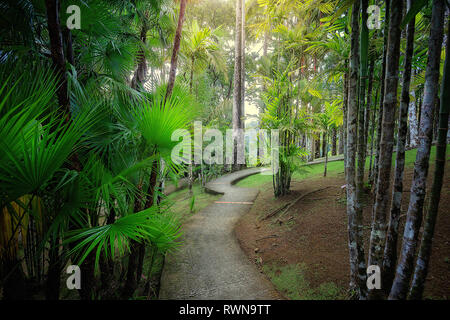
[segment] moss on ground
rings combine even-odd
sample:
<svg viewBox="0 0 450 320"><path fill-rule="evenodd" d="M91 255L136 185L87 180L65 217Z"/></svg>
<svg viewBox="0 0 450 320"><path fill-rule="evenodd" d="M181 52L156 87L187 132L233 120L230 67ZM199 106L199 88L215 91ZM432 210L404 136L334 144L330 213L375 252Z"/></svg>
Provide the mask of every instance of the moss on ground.
<svg viewBox="0 0 450 320"><path fill-rule="evenodd" d="M296 300L330 300L345 299L345 293L344 289L339 287L333 282L326 282L322 283L317 287L312 287L305 277L306 265L304 264L289 264L284 266L280 266L273 264L267 264L263 266L263 272L269 277L276 288L289 299Z"/></svg>

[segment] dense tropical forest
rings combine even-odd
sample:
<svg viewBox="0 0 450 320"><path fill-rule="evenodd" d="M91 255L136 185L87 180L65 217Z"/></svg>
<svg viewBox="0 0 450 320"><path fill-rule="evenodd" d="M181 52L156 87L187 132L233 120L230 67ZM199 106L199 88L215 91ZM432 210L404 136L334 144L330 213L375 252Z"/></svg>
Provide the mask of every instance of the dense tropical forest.
<svg viewBox="0 0 450 320"><path fill-rule="evenodd" d="M256 299L449 299L450 293L449 175L446 171L450 99L449 24L450 2L441 0L0 0L0 295L3 300Z"/></svg>

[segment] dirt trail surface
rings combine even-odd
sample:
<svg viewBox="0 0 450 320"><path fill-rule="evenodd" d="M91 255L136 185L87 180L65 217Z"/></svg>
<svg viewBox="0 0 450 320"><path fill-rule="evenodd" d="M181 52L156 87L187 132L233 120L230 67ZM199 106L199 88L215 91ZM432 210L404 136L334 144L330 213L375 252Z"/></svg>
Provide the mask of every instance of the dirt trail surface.
<svg viewBox="0 0 450 320"><path fill-rule="evenodd" d="M280 297L268 279L258 271L254 264L250 262L240 247L233 230L238 219L249 210L258 193L258 190L232 186L233 183L250 175L261 172L261 168L253 168L232 173L219 178L207 184L206 188L210 192L223 194L222 198L193 216L183 227L183 243L179 250L171 253L167 256L161 280L159 299L279 299Z"/></svg>

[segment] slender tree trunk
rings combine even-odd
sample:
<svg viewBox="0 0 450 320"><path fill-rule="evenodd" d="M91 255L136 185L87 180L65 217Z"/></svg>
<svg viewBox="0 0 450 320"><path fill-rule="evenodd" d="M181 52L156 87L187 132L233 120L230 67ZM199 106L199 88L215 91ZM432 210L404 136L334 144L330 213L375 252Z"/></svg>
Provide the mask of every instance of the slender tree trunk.
<svg viewBox="0 0 450 320"><path fill-rule="evenodd" d="M49 260L48 275L46 283L45 294L47 300L59 300L60 290L60 286L61 268L62 270L61 262L59 237L55 237L57 238L51 240L50 244L49 253Z"/></svg>
<svg viewBox="0 0 450 320"><path fill-rule="evenodd" d="M58 0L46 0L45 3L46 8L48 29L50 41L50 46L52 62L55 70L59 78L59 86L57 92L58 102L63 111L62 112L66 121L69 121L71 112L70 107L70 101L68 93L68 88L66 71L62 31L59 17L60 3ZM50 265L48 271L46 294L47 298L53 300L58 300L59 298L60 277L61 271L59 251L59 237L53 243L54 247L49 252ZM75 160L75 166L80 167L78 159L75 153L71 160Z"/></svg>
<svg viewBox="0 0 450 320"><path fill-rule="evenodd" d="M112 284L114 281L114 262L113 258L107 255L102 252L100 258L100 270L101 288L100 294L102 298L106 300L110 300L114 298L114 293L112 290ZM106 223L108 225L114 224L116 217L116 212L114 207L112 207L109 212Z"/></svg>
<svg viewBox="0 0 450 320"><path fill-rule="evenodd" d="M414 170L414 177L411 186L411 192L404 233L400 259L396 274L390 294L388 299L405 299L408 291L413 267L418 238L419 229L422 221L423 205L426 192L426 181L428 172L433 126L433 118L435 103L435 98L438 88L441 47L442 43L445 5L444 0L434 0L432 9L431 28L429 42L428 61L426 70L424 92L424 98L419 133L419 146L417 152Z"/></svg>
<svg viewBox="0 0 450 320"><path fill-rule="evenodd" d="M326 140L327 142L327 136L328 136L326 132L324 132L322 136L322 155L320 156L324 157L327 152L327 145Z"/></svg>
<svg viewBox="0 0 450 320"><path fill-rule="evenodd" d="M360 298L365 298L365 279L366 275L364 254L362 239L362 227L360 224L360 217L357 216L357 206L355 176L355 164L356 153L357 131L358 95L358 89L359 51L359 22L360 4L357 0L353 6L351 22L352 23L351 46L350 70L348 108L347 115L348 118L347 123L347 155L346 168L347 202L348 227L349 239L350 273L350 288L356 291L357 296Z"/></svg>
<svg viewBox="0 0 450 320"><path fill-rule="evenodd" d="M243 82L242 76L243 74L242 70L243 64L242 60L243 58L243 36L242 32L243 28L243 0L236 0L236 16L235 49L234 79L232 124L233 128L233 164L234 170L239 170L240 166L238 163L238 137L239 131L242 127L242 114L243 88L242 90Z"/></svg>
<svg viewBox="0 0 450 320"><path fill-rule="evenodd" d="M365 127L364 128L364 159L365 159L367 155L367 151L369 150L368 145L369 130L372 119L371 114L372 116L372 99L373 81L374 59L371 59L371 61L369 67L368 83L367 98L367 104L365 109L364 120Z"/></svg>
<svg viewBox="0 0 450 320"><path fill-rule="evenodd" d="M358 130L357 141L357 166L355 180L356 187L355 196L355 214L358 243L357 247L358 261L358 275L360 279L359 290L359 299L366 299L366 286L361 279L365 279L366 274L365 257L363 241L363 219L362 215L363 205L364 181L365 159L365 152L366 148L365 141L365 130L364 119L365 109L370 107L366 104L365 95L367 80L368 50L369 43L368 40L368 32L367 23L368 13L367 15L368 0L361 0L361 22L360 45L360 68L359 91L359 106L357 102L358 117L357 132Z"/></svg>
<svg viewBox="0 0 450 320"><path fill-rule="evenodd" d="M343 154L344 152L344 131L343 126L340 126L339 129L338 147L338 154Z"/></svg>
<svg viewBox="0 0 450 320"><path fill-rule="evenodd" d="M137 287L137 279L136 272L138 267L139 245L138 241L131 240L130 247L130 253L128 259L126 278L121 297L123 299L127 299L131 298L133 294ZM138 194L136 197L134 205L134 212L136 213L142 211L144 199L143 200L142 180L138 186Z"/></svg>
<svg viewBox="0 0 450 320"><path fill-rule="evenodd" d="M80 267L81 275L81 288L79 293L82 300L94 300L95 298L96 287L95 270L95 255L94 251L91 251L83 262Z"/></svg>
<svg viewBox="0 0 450 320"><path fill-rule="evenodd" d="M409 147L412 148L416 148L418 145L418 121L416 111L416 100L415 91L411 90L410 94L412 97L412 99L409 104L408 116L409 120L409 127L410 139ZM413 72L413 76L414 78L414 74Z"/></svg>
<svg viewBox="0 0 450 320"><path fill-rule="evenodd" d="M51 56L54 67L60 79L60 84L57 93L59 105L62 107L67 118L70 116L70 102L68 94L67 77L66 73L64 51L61 28L59 13L60 5L59 0L46 0L45 2L47 14L47 19L50 42Z"/></svg>
<svg viewBox="0 0 450 320"><path fill-rule="evenodd" d="M373 214L372 229L370 238L369 265L376 265L382 268L383 252L386 234L386 215L388 207L388 191L390 186L390 182L394 136L395 115L397 106L397 92L398 80L401 32L400 25L402 17L402 0L391 0L390 7L388 46L386 61L385 88L382 129L380 144L380 154L378 168L378 174L376 198L373 210ZM370 295L373 298L380 294L379 290L371 290Z"/></svg>
<svg viewBox="0 0 450 320"><path fill-rule="evenodd" d="M328 152L325 151L325 156L324 173L324 177L326 177L327 171L328 156ZM324 136L324 142L323 142L325 146L324 150L325 149L326 151L328 147L327 145L328 139L326 133Z"/></svg>
<svg viewBox="0 0 450 320"><path fill-rule="evenodd" d="M435 168L429 203L420 247L409 296L410 299L421 299L423 293L425 281L428 271L429 260L431 255L432 243L443 181L446 158L446 149L447 145L446 138L448 130L448 124L450 107L450 63L449 59L450 49L450 24L448 24L448 31L446 45L446 51L444 69L441 90L438 136L436 146L436 153Z"/></svg>
<svg viewBox="0 0 450 320"><path fill-rule="evenodd" d="M421 91L423 90L419 90L419 94L416 94L416 97L419 97L419 102L417 106L417 113L416 113L418 116L418 124L422 123L421 122L421 113L423 101L423 97L421 96L423 92Z"/></svg>
<svg viewBox="0 0 450 320"><path fill-rule="evenodd" d="M388 34L389 30L390 8L390 0L386 0L385 5L386 9L385 20L384 34L383 36L384 40L384 44L382 66L382 70L380 78L380 83L381 87L380 92L380 101L378 114L377 131L377 137L376 150L374 164L374 175L373 179L374 183L374 195L376 195L378 186L377 182L378 180L379 163L380 157L380 145L382 132L383 112L385 89L386 67L387 52L388 50Z"/></svg>
<svg viewBox="0 0 450 320"><path fill-rule="evenodd" d="M403 176L405 160L405 152L407 129L407 123L409 100L409 94L411 75L411 67L414 45L415 19L413 18L407 26L407 40L405 56L401 98L399 116L399 125L397 139L395 169L390 214L387 237L386 240L383 261L383 286L386 295L388 295L391 287L395 272L395 268L397 259L397 245L399 221L401 210L401 204L403 188ZM407 0L407 11L411 9L412 0Z"/></svg>
<svg viewBox="0 0 450 320"><path fill-rule="evenodd" d="M66 57L68 62L73 66L75 65L72 40L72 35L70 29L69 29L66 27L65 26L63 33L65 46L66 48Z"/></svg>
<svg viewBox="0 0 450 320"><path fill-rule="evenodd" d="M166 93L165 100L171 96L173 89L175 80L177 65L178 54L179 50L180 44L185 13L186 3L187 0L180 0L180 8L177 27L175 34L173 50L171 59L171 63L169 75L169 79Z"/></svg>
<svg viewBox="0 0 450 320"><path fill-rule="evenodd" d="M349 76L348 72L345 72L344 77L344 85L343 106L343 141L344 166L345 168L347 167L346 163L347 159L347 147L348 125L348 108L349 86ZM346 60L346 65L348 65L348 60Z"/></svg>
<svg viewBox="0 0 450 320"><path fill-rule="evenodd" d="M125 284L122 293L122 299L127 299L131 298L139 285L143 269L143 261L145 254L145 243L132 240L131 243L131 248L128 260L127 275ZM145 199L143 198L142 183L137 187L140 191L138 196L135 201L134 208L134 212L136 213L149 208L154 204L155 193L156 185L157 185L158 169L157 161L154 160L151 167L151 172L147 191L147 195Z"/></svg>
<svg viewBox="0 0 450 320"><path fill-rule="evenodd" d="M369 174L369 185L373 185L374 168L373 167L373 157L375 141L375 128L378 122L379 113L377 113L377 108L376 108L378 101L379 87L376 91L375 95L375 99L373 109L372 121L371 130L371 142L370 153Z"/></svg>
<svg viewBox="0 0 450 320"><path fill-rule="evenodd" d="M193 55L191 58L190 78L189 83L189 88L191 94L192 92L193 82L194 68L195 58Z"/></svg>
<svg viewBox="0 0 450 320"><path fill-rule="evenodd" d="M433 136L432 140L434 143L437 139L438 130L439 122L439 113L440 99L438 95L439 94L436 94L435 111L433 118Z"/></svg>
<svg viewBox="0 0 450 320"><path fill-rule="evenodd" d="M337 152L337 131L336 127L333 127L332 130L332 147L331 154L332 156L336 156Z"/></svg>
<svg viewBox="0 0 450 320"><path fill-rule="evenodd" d="M368 52L369 42L368 40L369 34L367 26L368 13L367 15L368 0L361 0L361 11L362 15L360 41L360 68L359 91L358 123L357 167L356 176L356 196L357 200L356 204L358 215L362 215L362 201L364 190L365 151L366 149L365 126L364 118L366 109L369 107L366 103L366 90L367 78L368 56Z"/></svg>
<svg viewBox="0 0 450 320"><path fill-rule="evenodd" d="M320 158L320 132L317 138L315 138L314 142L315 146L314 151L315 155L314 158Z"/></svg>
<svg viewBox="0 0 450 320"><path fill-rule="evenodd" d="M245 7L245 0L242 0L241 4L242 6L242 10L241 39L242 42L241 47L241 81L240 85L241 93L241 116L245 118L245 12L246 14ZM241 128L244 129L245 125L245 121L241 121Z"/></svg>
<svg viewBox="0 0 450 320"><path fill-rule="evenodd" d="M144 51L140 49L137 55L138 65L136 70L131 81L131 86L134 90L135 89L144 85L146 78L148 68L147 67L147 63ZM147 27L144 22L141 28L140 36L140 40L144 46L146 42Z"/></svg>

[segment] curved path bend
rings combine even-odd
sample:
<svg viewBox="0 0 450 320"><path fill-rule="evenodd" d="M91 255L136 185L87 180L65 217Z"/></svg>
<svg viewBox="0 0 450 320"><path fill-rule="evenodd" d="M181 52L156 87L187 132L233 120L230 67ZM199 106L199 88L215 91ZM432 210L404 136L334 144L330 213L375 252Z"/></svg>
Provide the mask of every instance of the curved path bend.
<svg viewBox="0 0 450 320"><path fill-rule="evenodd" d="M255 265L251 263L240 247L233 231L235 224L239 218L249 210L258 193L258 190L232 186L233 183L250 175L261 172L261 168L251 168L225 175L207 184L206 188L208 192L223 194L223 197L191 217L183 228L183 245L177 250L169 254L166 259L161 279L159 299L250 299L278 299L279 296L268 279L258 271Z"/></svg>

